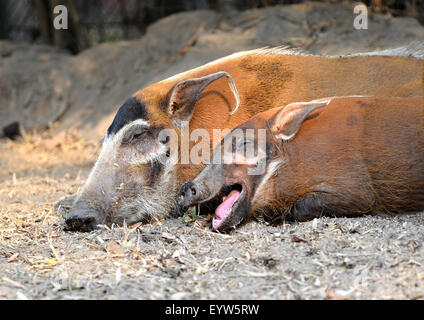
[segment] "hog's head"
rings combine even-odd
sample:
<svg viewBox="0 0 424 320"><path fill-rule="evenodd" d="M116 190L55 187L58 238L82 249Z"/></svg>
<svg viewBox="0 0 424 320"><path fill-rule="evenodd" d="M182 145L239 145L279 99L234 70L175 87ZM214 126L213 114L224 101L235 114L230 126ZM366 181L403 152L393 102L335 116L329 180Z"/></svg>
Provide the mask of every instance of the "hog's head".
<svg viewBox="0 0 424 320"><path fill-rule="evenodd" d="M281 108L276 108L260 113L230 132L215 149L210 163L202 170L194 180L185 183L181 188L179 194L179 202L182 207L187 207L202 203L221 203L216 207L211 226L216 230L225 231L235 227L247 218L249 214L258 211L263 213L269 208L277 208L279 199L262 195L267 193L275 194L269 189L279 185L274 180L279 178L278 172L284 169L284 164L290 161L288 154L284 150L284 145L294 139L303 122L312 111L327 105L330 100L303 103L293 103Z"/></svg>
<svg viewBox="0 0 424 320"><path fill-rule="evenodd" d="M204 77L188 79L178 82L168 90L161 90L161 84L155 86L155 94L149 94L149 90L143 90L125 102L118 111L105 136L100 154L85 184L78 194L68 217L65 222L65 230L90 231L100 224L121 223L125 220L128 224L140 221L148 221L155 217L160 218L179 210L175 200L179 184L177 167L179 155L179 137L182 129L187 126L193 114L196 103L202 91L212 82L222 77L227 77L232 91L236 97L237 109L239 102L239 97L231 77L225 72L218 72Z"/></svg>

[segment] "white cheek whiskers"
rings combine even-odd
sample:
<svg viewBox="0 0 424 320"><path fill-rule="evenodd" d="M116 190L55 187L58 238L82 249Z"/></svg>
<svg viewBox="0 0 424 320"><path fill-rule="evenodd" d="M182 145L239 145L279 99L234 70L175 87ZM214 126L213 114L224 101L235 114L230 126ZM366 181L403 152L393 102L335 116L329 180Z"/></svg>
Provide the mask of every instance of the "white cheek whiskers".
<svg viewBox="0 0 424 320"><path fill-rule="evenodd" d="M252 203L254 203L257 197L263 192L265 192L264 188L269 179L274 175L283 163L283 160L279 159L278 160L272 161L269 165L265 174L260 184L256 190L256 191L252 200Z"/></svg>
<svg viewBox="0 0 424 320"><path fill-rule="evenodd" d="M144 155L140 155L135 149L133 153L132 151L131 159L128 159L128 163L131 165L137 165L150 163L155 161L160 160L164 157L161 156L165 155L168 149L165 145L161 144L161 145L157 144L154 149L147 154Z"/></svg>

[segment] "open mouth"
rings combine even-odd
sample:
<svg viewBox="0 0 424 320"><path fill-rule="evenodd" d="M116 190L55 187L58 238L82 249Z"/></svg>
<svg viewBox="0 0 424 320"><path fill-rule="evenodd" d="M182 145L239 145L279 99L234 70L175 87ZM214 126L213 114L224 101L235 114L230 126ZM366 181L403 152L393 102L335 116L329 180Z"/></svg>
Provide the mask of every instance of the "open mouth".
<svg viewBox="0 0 424 320"><path fill-rule="evenodd" d="M240 202L240 200L244 195L244 190L242 184L233 184L235 185L227 186L223 187L219 195L222 197L222 203L216 208L214 218L213 216L212 225L215 230L218 230L231 215L237 207Z"/></svg>

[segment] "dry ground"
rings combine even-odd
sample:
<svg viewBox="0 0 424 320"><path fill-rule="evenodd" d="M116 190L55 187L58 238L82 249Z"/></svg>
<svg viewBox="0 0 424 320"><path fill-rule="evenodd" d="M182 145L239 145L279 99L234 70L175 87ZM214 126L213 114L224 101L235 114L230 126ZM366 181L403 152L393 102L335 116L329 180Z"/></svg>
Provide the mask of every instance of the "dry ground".
<svg viewBox="0 0 424 320"><path fill-rule="evenodd" d="M82 133L69 132L54 136L48 133L31 134L16 142L0 140L0 299L203 299L285 299L342 299L381 298L424 299L424 214L393 216L374 216L351 219L341 218L324 218L305 223L296 223L270 226L257 222L248 223L228 236L212 232L206 216L187 226L178 218L152 224L99 230L91 233L68 233L61 230L59 214L54 211L55 202L77 192L99 153L98 142L93 143L80 139ZM100 45L75 56L44 46L0 42L0 79L8 79L0 83L0 128L18 119L26 128L36 126L43 127L52 122L60 123L54 132L70 128L80 128L85 136L99 137L103 135L119 105L137 90L149 84L234 52L267 46L287 45L322 54L342 54L392 48L424 40L424 28L413 18L393 18L388 15L370 15L369 29L359 31L352 28L354 14L351 5L309 3L249 10L229 16L210 11L185 12L167 17L150 26L145 36L136 41Z"/></svg>
<svg viewBox="0 0 424 320"><path fill-rule="evenodd" d="M97 144L84 142L76 132L51 137L48 133L27 135L19 142L0 141L0 299L265 299L424 299L424 214L392 216L373 216L357 218L323 218L305 223L295 223L270 226L254 221L227 235L212 232L207 218L203 217L193 224L185 226L179 218L157 222L152 225L139 225L101 230L89 233L68 233L61 230L59 217L54 208L56 201L76 192L90 170L98 151Z"/></svg>

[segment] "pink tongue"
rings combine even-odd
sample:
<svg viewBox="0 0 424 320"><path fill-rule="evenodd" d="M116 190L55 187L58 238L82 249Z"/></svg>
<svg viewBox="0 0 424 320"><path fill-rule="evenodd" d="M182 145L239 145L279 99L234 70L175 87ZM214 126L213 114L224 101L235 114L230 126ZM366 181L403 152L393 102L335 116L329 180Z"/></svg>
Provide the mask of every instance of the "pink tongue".
<svg viewBox="0 0 424 320"><path fill-rule="evenodd" d="M224 200L222 204L218 206L215 212L215 216L213 218L212 224L214 229L218 229L226 218L227 218L231 211L232 206L239 196L240 192L236 190L233 190L228 196L224 198Z"/></svg>

